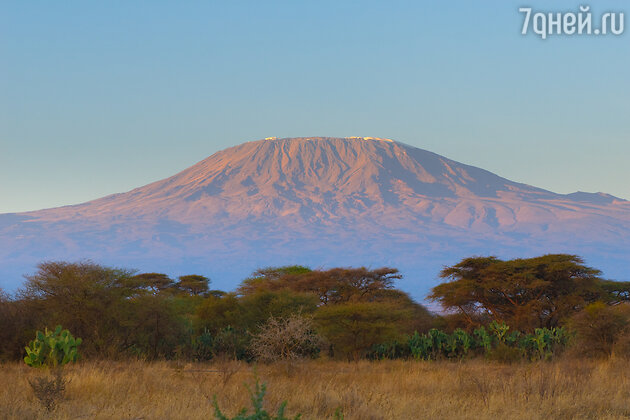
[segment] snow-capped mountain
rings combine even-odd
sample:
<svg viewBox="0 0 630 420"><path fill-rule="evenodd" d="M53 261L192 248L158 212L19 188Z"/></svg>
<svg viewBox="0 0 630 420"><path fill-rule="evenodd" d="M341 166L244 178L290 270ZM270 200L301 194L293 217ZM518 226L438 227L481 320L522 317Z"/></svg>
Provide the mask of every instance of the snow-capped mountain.
<svg viewBox="0 0 630 420"><path fill-rule="evenodd" d="M300 263L315 267L339 265L396 266L406 275L401 287L420 297L436 282L436 275L443 264L452 264L469 255L492 254L504 257L527 256L553 252L577 253L612 277L622 278L630 266L630 203L606 194L581 192L563 195L508 180L496 175L399 142L371 137L319 138L273 138L245 143L219 152L172 177L129 191L82 204L24 213L0 215L0 286L10 290L22 281L19 274L30 273L39 260L89 258L101 263L175 274L197 273L211 275L215 287L233 288L238 281L259 266Z"/></svg>

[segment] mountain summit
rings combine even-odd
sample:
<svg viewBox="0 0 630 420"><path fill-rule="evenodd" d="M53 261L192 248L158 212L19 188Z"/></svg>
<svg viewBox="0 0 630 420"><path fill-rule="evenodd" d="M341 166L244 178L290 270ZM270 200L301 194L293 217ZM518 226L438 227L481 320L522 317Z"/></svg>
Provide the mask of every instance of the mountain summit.
<svg viewBox="0 0 630 420"><path fill-rule="evenodd" d="M610 267L600 267L614 274L623 265L630 246L630 204L607 194L576 193L564 195L507 180L499 176L393 140L368 137L331 138L311 137L259 140L228 148L169 178L130 191L77 205L18 214L0 215L0 274L13 274L13 266L29 272L38 260L88 258L101 262L180 274L200 270L215 277L215 283L231 289L232 283L261 265L297 263L319 265L396 265L404 270L409 284L424 292L431 285L439 268L436 263L451 264L468 255L489 253L506 256L553 252L571 252L583 255L588 262L613 261Z"/></svg>

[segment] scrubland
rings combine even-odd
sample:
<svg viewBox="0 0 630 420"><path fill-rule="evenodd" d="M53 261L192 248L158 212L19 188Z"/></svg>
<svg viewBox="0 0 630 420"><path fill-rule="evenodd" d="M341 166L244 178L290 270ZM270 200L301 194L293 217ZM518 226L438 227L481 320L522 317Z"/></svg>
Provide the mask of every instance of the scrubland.
<svg viewBox="0 0 630 420"><path fill-rule="evenodd" d="M40 264L37 274L28 277L23 290L13 296L0 293L0 419L228 419L252 405L249 390L258 382L267 386L263 409L274 414L286 403L286 419L301 414L303 419L630 419L630 282L614 282L597 278L599 272L583 265L579 256L547 255L535 259L502 261L492 257L469 258L441 273L447 281L433 288L431 297L445 308L445 314L433 314L392 283L401 277L397 269L337 268L316 271L301 265L259 269L233 292L209 289L210 279L197 275L180 276L177 281L162 273L140 273L88 263L49 262ZM277 420L269 416L260 415L239 420ZM42 378L50 368L57 374L51 381ZM219 416L215 402L226 416Z"/></svg>
<svg viewBox="0 0 630 420"><path fill-rule="evenodd" d="M247 386L252 387L256 379L268 385L264 407L273 414L283 401L287 401L287 415L292 416L301 413L303 419L334 419L336 410L346 419L550 419L621 419L630 417L630 361L613 357L603 360L560 359L550 362L501 364L481 359L462 361L408 361L400 360L345 362L321 360L256 365L235 361L189 364L170 362L83 362L66 368L68 383L64 399L53 413L47 413L33 396L27 379L42 373L17 363L3 364L0 370L0 419L214 419L213 395L224 413L233 417L242 407L251 407Z"/></svg>

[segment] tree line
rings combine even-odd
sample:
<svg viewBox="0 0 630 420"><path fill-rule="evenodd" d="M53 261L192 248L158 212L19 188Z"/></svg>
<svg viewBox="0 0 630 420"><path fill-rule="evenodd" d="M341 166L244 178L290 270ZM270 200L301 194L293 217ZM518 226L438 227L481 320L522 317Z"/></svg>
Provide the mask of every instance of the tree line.
<svg viewBox="0 0 630 420"><path fill-rule="evenodd" d="M443 269L440 275L443 282L432 289L429 298L443 307L443 314L433 314L394 285L401 275L395 268L338 268L315 270L299 265L258 269L232 292L212 290L210 279L200 275L187 275L173 279L162 273L138 273L131 270L107 267L90 262L42 262L14 295L0 294L0 360L17 360L24 357L24 347L38 330L61 325L83 340L80 353L86 358L184 359L202 361L223 357L245 360L272 360L280 358L327 357L357 360L361 358L406 358L427 359L472 357L478 355L500 358L546 358L570 346L583 354L602 355L626 352L630 347L630 283L603 280L599 271L587 266L578 256L558 254L526 259L503 260L493 257L471 257Z"/></svg>

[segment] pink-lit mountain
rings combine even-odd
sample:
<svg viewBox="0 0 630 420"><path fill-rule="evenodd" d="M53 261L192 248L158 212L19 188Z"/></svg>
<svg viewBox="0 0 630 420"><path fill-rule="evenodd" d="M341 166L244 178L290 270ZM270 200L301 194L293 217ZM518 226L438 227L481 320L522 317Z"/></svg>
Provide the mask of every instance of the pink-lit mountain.
<svg viewBox="0 0 630 420"><path fill-rule="evenodd" d="M20 274L32 272L35 263L45 259L90 259L107 264L178 274L197 273L211 275L216 287L231 289L239 280L259 266L300 263L315 267L339 265L397 266L407 276L401 286L419 297L434 283L441 264L451 264L468 255L491 254L507 257L555 252L577 253L612 277L623 278L630 267L630 203L603 193L558 194L505 179L484 170L456 162L436 154L387 139L355 138L312 138L268 139L246 143L219 152L172 177L129 191L78 205L17 214L0 215L0 287L11 289L21 282Z"/></svg>

